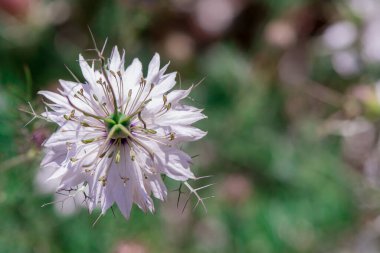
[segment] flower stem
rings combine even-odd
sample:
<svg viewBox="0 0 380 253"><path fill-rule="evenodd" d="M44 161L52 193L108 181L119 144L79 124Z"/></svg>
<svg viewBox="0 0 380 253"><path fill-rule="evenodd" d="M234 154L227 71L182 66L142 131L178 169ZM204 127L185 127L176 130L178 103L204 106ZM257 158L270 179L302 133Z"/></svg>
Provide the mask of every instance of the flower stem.
<svg viewBox="0 0 380 253"><path fill-rule="evenodd" d="M27 153L16 156L0 164L0 171L4 172L14 167L18 166L31 160L34 159L37 154L37 151L34 149L30 149Z"/></svg>

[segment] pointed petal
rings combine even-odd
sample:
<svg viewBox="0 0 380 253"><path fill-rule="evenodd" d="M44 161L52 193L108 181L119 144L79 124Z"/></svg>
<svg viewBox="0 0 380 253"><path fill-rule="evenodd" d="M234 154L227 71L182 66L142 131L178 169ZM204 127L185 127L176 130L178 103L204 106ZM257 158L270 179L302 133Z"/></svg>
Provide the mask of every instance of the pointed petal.
<svg viewBox="0 0 380 253"><path fill-rule="evenodd" d="M82 55L79 55L79 62L81 69L83 75L86 80L89 84L94 85L96 84L96 81L94 69L90 67L86 60L84 59Z"/></svg>
<svg viewBox="0 0 380 253"><path fill-rule="evenodd" d="M149 64L147 77L146 80L148 84L153 83L154 85L158 81L157 78L159 73L160 61L160 57L158 53L155 53L155 54Z"/></svg>
<svg viewBox="0 0 380 253"><path fill-rule="evenodd" d="M119 52L117 46L115 46L112 51L110 59L109 68L111 70L115 73L116 73L120 70L121 66L121 57Z"/></svg>

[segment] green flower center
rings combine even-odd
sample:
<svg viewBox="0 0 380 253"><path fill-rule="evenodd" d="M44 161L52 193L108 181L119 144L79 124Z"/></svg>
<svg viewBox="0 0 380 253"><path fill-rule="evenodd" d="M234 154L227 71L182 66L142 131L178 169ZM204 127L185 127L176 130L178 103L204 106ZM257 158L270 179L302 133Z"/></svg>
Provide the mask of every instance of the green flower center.
<svg viewBox="0 0 380 253"><path fill-rule="evenodd" d="M118 112L113 114L112 114L108 117L105 120L106 127L109 133L112 130L110 129L115 129L114 133L112 134L111 138L114 139L122 138L122 139L127 137L127 134L123 131L117 126L122 126L129 130L130 130L130 118L128 118L125 114Z"/></svg>

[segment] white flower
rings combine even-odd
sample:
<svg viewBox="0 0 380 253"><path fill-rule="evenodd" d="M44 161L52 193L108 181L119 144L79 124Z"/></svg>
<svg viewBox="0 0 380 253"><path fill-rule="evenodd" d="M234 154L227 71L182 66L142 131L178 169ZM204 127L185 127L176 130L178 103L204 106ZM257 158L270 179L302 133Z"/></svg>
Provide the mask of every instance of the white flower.
<svg viewBox="0 0 380 253"><path fill-rule="evenodd" d="M182 182L196 178L190 169L191 157L180 149L179 145L185 142L197 140L204 137L206 133L190 125L206 117L201 110L181 103L191 93L192 87L186 90L174 90L176 73L165 74L168 64L160 69L160 56L155 54L149 65L147 76L143 77L141 62L137 58L124 70L124 53L121 57L116 46L112 52L110 59L106 60L99 52L100 69L95 68L96 62L91 65L80 55L79 61L85 83L59 80L62 88L59 92L42 91L38 92L51 102L46 105L52 110L44 112L43 116L59 125L58 129L44 144L46 154L42 162L41 167L53 167L55 171L50 178L60 180L59 190L70 189L83 185L88 187L88 205L90 212L99 205L103 215L115 202L125 218L129 218L131 207L134 202L144 211L155 211L151 195L163 201L167 195L167 190L160 176L164 175Z"/></svg>

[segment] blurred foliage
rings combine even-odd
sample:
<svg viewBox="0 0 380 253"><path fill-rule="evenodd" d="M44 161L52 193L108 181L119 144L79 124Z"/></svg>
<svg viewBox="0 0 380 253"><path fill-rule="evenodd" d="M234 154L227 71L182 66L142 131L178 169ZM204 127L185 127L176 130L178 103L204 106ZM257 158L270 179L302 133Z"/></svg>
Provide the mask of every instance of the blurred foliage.
<svg viewBox="0 0 380 253"><path fill-rule="evenodd" d="M339 1L280 0L262 1L206 0L221 11L233 14L229 20L215 18L212 9L200 9L198 1L156 1L152 0L136 1L117 0L109 1L73 1L0 0L0 176L0 252L72 253L76 252L219 252L299 253L308 252L338 252L361 228L365 221L377 216L378 202L371 200L370 204L376 207L368 211L361 204L367 197L368 191L362 170L347 162L342 151L342 138L321 133L321 128L331 115L342 114L352 116L346 105L352 88L359 83L376 81L380 73L379 68L374 67L350 78L343 78L334 71L328 56L320 53L319 37L328 24L341 15L339 8L334 7ZM130 220L125 221L116 208L93 226L99 212L90 215L83 209L72 215L64 215L52 205L40 206L53 200L53 194L40 194L34 180L41 158L40 144L56 127L36 119L25 126L32 117L18 110L27 107L29 101L39 113L44 110L41 100L36 94L39 89L57 89L58 79L73 79L63 65L68 66L77 76L81 76L76 59L79 53L90 55L91 42L87 26L91 27L99 44L109 37L108 54L113 44L126 49L126 63L139 56L145 67L156 50L165 61L171 60L170 69L179 71L178 86L187 87L192 83L199 83L188 102L204 108L208 118L198 125L209 133L205 139L185 147L192 155L199 155L194 160L194 169L199 176L214 175L209 181L216 182L214 186L204 192L205 196L217 196L206 201L208 214L198 207L193 213L190 205L182 214L182 207L176 207L177 192L171 192L169 203L157 203L157 215L146 215L134 207ZM228 25L217 30L202 26L202 19L196 19L205 13ZM290 26L293 37L277 29L276 22L284 22ZM143 251L133 251L126 248L132 243L141 245ZM37 22L46 11L51 21ZM170 190L179 186L168 180ZM286 44L284 38L294 39ZM271 34L270 26L276 28ZM23 4L29 6L25 12Z"/></svg>

